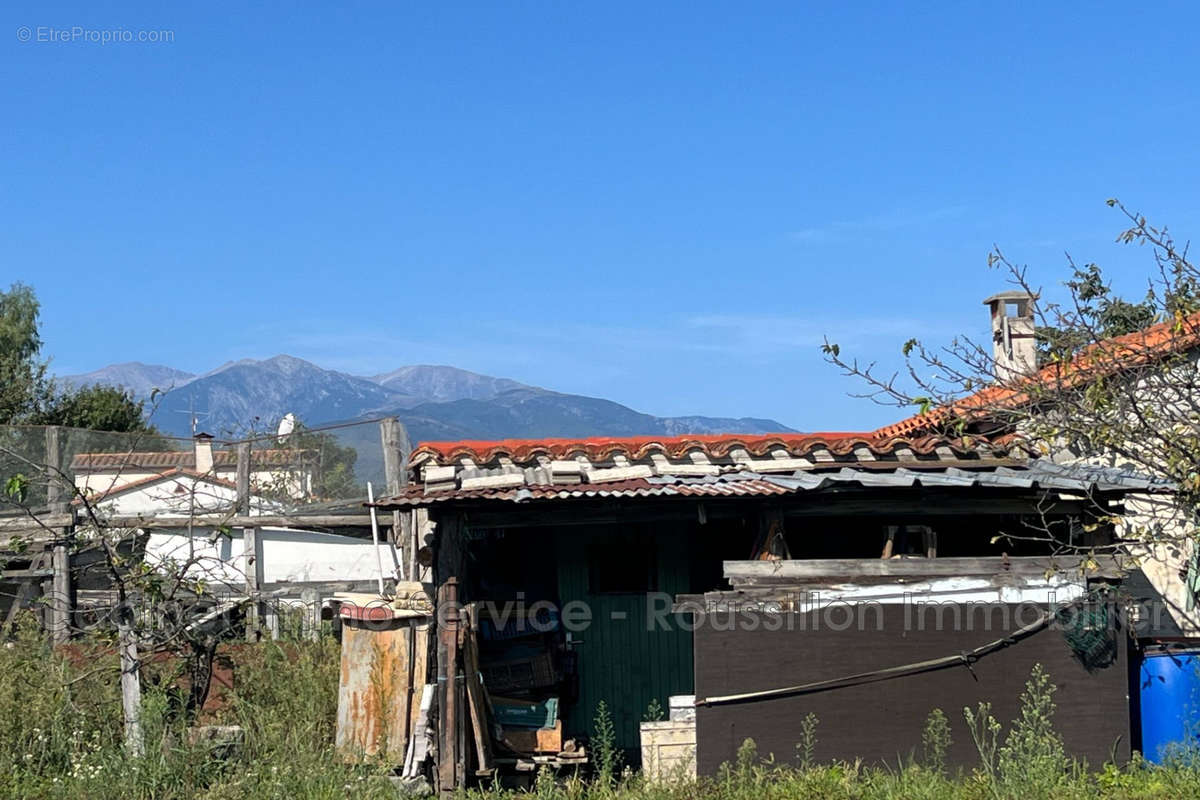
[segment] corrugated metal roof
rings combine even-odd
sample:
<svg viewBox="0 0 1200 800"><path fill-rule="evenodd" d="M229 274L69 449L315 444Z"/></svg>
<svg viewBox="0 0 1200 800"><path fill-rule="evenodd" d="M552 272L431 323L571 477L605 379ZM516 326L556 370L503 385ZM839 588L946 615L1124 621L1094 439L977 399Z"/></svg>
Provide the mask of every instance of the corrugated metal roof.
<svg viewBox="0 0 1200 800"><path fill-rule="evenodd" d="M1032 460L1019 467L1001 467L985 470L971 470L954 467L915 470L902 467L886 470L843 467L835 471L796 471L787 475L767 474L745 471L695 477L663 475L602 483L520 485L516 486L459 490L426 491L421 485L413 485L400 495L380 499L376 504L384 507L433 505L451 501L484 500L520 503L541 500L686 496L699 497L727 497L784 495L846 487L881 488L931 487L948 488L982 488L1060 491L1086 493L1170 492L1172 483L1126 470L1084 464L1062 465L1046 460Z"/></svg>

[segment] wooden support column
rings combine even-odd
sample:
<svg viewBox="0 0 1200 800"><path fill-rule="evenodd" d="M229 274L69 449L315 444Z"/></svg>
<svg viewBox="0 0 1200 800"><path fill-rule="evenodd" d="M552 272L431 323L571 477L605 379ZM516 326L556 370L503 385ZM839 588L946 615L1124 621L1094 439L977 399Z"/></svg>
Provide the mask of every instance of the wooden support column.
<svg viewBox="0 0 1200 800"><path fill-rule="evenodd" d="M236 471L235 475L236 497L236 514L241 515L248 515L250 511L250 488L249 484L250 470L250 442L239 442L236 451Z"/></svg>
<svg viewBox="0 0 1200 800"><path fill-rule="evenodd" d="M407 483L407 459L411 450L411 444L405 427L396 417L389 417L380 422L381 443L384 460L385 479L388 497L399 493ZM412 517L410 512L393 511L392 534L392 541L399 551L400 563L405 566L411 562L412 534ZM405 567L407 580L415 580L413 573Z"/></svg>
<svg viewBox="0 0 1200 800"><path fill-rule="evenodd" d="M70 538L71 528L54 528L56 539L52 546L52 559L53 576L49 593L50 609L48 627L52 643L58 645L66 643L70 640L73 605L73 592L71 572ZM45 432L47 487L47 498L49 510L52 515L65 514L70 510L64 492L59 431L58 426L48 426Z"/></svg>
<svg viewBox="0 0 1200 800"><path fill-rule="evenodd" d="M439 701L437 777L439 793L452 794L465 783L465 771L462 728L463 724L458 681L459 617L458 580L451 576L443 583L439 592L437 611L439 624L438 637L438 677Z"/></svg>
<svg viewBox="0 0 1200 800"><path fill-rule="evenodd" d="M121 675L120 680L125 731L125 744L128 754L133 757L141 757L144 752L144 741L141 720L140 664L136 637L133 627L129 609L119 609L118 632L119 658Z"/></svg>
<svg viewBox="0 0 1200 800"><path fill-rule="evenodd" d="M246 526L243 530L243 564L246 595L253 599L246 605L246 641L257 641L260 637L263 612L263 603L258 597L263 581L262 549L258 529Z"/></svg>

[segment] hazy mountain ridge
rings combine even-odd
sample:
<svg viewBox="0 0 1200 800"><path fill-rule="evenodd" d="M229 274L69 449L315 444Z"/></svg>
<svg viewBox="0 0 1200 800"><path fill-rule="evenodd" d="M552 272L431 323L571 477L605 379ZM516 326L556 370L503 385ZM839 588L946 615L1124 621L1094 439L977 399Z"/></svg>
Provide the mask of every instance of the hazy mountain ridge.
<svg viewBox="0 0 1200 800"><path fill-rule="evenodd" d="M140 398L148 396L154 388L164 389L181 386L196 378L194 374L163 365L150 365L137 362L128 362L109 366L84 374L61 376L59 381L76 388L87 385L99 384L124 388Z"/></svg>
<svg viewBox="0 0 1200 800"><path fill-rule="evenodd" d="M393 415L405 422L413 441L472 439L656 435L790 432L789 428L773 420L754 418L723 418L700 416L661 417L642 413L610 400L562 393L447 366L408 366L370 377L356 376L323 368L299 358L283 355L263 360L246 359L228 363L198 376L168 367L133 362L106 367L86 374L61 377L68 384L98 383L123 386L141 397L148 397L153 388L175 387L158 396L153 422L166 433L190 435L192 412L197 416L197 427L221 437L273 429L282 415L291 412L309 425Z"/></svg>

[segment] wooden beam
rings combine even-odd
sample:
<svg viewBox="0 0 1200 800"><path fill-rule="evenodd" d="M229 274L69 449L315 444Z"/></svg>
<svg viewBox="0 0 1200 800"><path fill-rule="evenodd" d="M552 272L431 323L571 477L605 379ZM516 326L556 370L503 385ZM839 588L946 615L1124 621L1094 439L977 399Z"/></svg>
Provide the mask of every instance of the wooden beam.
<svg viewBox="0 0 1200 800"><path fill-rule="evenodd" d="M1086 558L1079 556L1039 556L1035 557L999 557L856 559L802 559L772 562L754 561L724 561L724 576L734 583L742 581L802 583L836 579L850 581L863 578L914 578L944 576L987 576L1006 573L1034 575L1051 570L1058 572L1080 571ZM1110 557L1095 557L1098 569L1086 571L1090 576L1103 577L1120 574L1118 559Z"/></svg>
<svg viewBox="0 0 1200 800"><path fill-rule="evenodd" d="M0 580L25 580L51 577L55 574L55 570L51 568L40 568L38 569L17 569L0 571Z"/></svg>
<svg viewBox="0 0 1200 800"><path fill-rule="evenodd" d="M34 516L24 515L0 519L0 534L18 534L28 532L38 532L48 535L52 532L46 529L68 527L74 524L74 516L69 513L40 513Z"/></svg>
<svg viewBox="0 0 1200 800"><path fill-rule="evenodd" d="M295 514L291 515L268 515L254 516L240 515L226 516L212 515L191 517L119 516L101 517L101 522L110 528L146 528L165 529L195 527L299 527L337 528L342 527L369 528L371 523L369 514L341 515L319 514Z"/></svg>

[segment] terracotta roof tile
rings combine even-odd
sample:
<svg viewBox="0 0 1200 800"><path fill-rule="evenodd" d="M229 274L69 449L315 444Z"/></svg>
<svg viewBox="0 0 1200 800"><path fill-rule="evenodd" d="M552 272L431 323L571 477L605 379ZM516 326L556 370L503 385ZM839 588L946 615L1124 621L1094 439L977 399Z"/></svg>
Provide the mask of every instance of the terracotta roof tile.
<svg viewBox="0 0 1200 800"><path fill-rule="evenodd" d="M140 489L170 479L181 477L189 477L197 481L206 483L236 491L236 486L233 482L216 477L210 474L203 474L190 469L172 468L160 473L137 480L115 486L102 492L92 493L87 499L93 503L102 501L111 497ZM82 505L82 500L77 497L72 503L76 505Z"/></svg>
<svg viewBox="0 0 1200 800"><path fill-rule="evenodd" d="M905 437L897 436L885 437L869 432L828 432L806 434L766 434L687 435L670 437L647 436L618 438L610 437L594 437L583 439L515 439L488 441L426 442L416 448L410 458L410 467L430 463L442 465L454 464L468 458L481 466L505 457L517 463L531 462L541 455L551 459L568 459L581 456L593 461L603 461L619 455L636 462L657 453L677 459L695 451L711 458L724 458L737 449L743 449L753 456L763 456L780 449L794 456L803 456L823 448L836 455L848 455L861 446L876 454L890 454L899 448L908 448L916 453L927 454L942 446L969 449L965 444L939 436Z"/></svg>
<svg viewBox="0 0 1200 800"><path fill-rule="evenodd" d="M1018 408L1035 400L1039 391L1073 387L1124 370L1147 365L1200 346L1200 311L1151 326L1143 330L1097 342L1069 361L1046 365L1029 376L1020 378L1007 384L988 387L958 401L877 429L871 435L882 438L926 434L956 419L986 417L990 411Z"/></svg>

